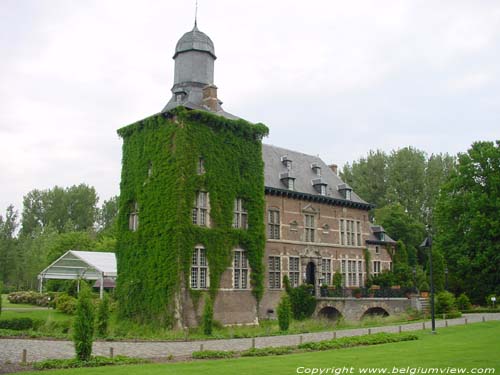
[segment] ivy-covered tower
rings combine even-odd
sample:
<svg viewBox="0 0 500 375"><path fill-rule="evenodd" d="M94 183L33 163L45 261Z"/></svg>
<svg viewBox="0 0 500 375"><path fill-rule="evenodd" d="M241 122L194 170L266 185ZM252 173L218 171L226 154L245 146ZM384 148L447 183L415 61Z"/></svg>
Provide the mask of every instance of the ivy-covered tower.
<svg viewBox="0 0 500 375"><path fill-rule="evenodd" d="M264 179L261 138L269 131L263 124L251 124L222 110L213 78L215 57L214 42L195 25L194 29L183 35L174 49L175 73L172 97L162 112L117 130L123 141L123 153L120 192L119 226L117 250L119 307L122 318L165 326L185 327L198 324L204 302L210 297L214 302L214 318L224 323L253 322L257 317L258 305L263 293L263 256L265 244L264 207Z"/></svg>

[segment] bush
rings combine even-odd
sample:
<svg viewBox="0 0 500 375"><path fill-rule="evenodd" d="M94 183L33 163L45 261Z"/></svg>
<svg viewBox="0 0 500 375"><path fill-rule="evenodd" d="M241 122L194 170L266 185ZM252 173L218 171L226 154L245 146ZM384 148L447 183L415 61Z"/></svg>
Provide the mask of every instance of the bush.
<svg viewBox="0 0 500 375"><path fill-rule="evenodd" d="M293 317L294 319L299 320L303 320L309 317L314 313L316 306L316 300L313 295L314 287L308 284L302 284L295 288L291 288L289 294Z"/></svg>
<svg viewBox="0 0 500 375"><path fill-rule="evenodd" d="M429 292L430 290L429 284L425 281L420 285L419 290L425 292Z"/></svg>
<svg viewBox="0 0 500 375"><path fill-rule="evenodd" d="M235 355L235 351L224 351L210 350L207 350L203 351L196 351L192 353L192 358L197 359L202 359L221 358L231 358Z"/></svg>
<svg viewBox="0 0 500 375"><path fill-rule="evenodd" d="M436 313L438 314L442 314L449 313L455 310L456 310L455 303L455 298L453 294L449 292L445 291L441 291L443 292L438 293L436 297L435 303Z"/></svg>
<svg viewBox="0 0 500 375"><path fill-rule="evenodd" d="M294 347L287 346L289 347L276 347L256 348L252 348L241 352L241 356L245 357L258 356L282 355L293 353L295 349Z"/></svg>
<svg viewBox="0 0 500 375"><path fill-rule="evenodd" d="M2 294L3 288L3 284L0 280L0 315L1 317L2 307Z"/></svg>
<svg viewBox="0 0 500 375"><path fill-rule="evenodd" d="M98 335L104 338L107 334L110 314L109 303L109 297L105 294L99 305L97 315L97 322L96 326Z"/></svg>
<svg viewBox="0 0 500 375"><path fill-rule="evenodd" d="M358 346L382 344L404 341L417 340L418 336L411 334L401 334L379 333L378 334L349 337L345 337L337 339L317 342L310 342L299 345L298 348L314 351L337 349Z"/></svg>
<svg viewBox="0 0 500 375"><path fill-rule="evenodd" d="M287 331L289 327L292 314L290 299L290 297L286 294L285 293L282 297L277 309L278 321L279 327L281 331Z"/></svg>
<svg viewBox="0 0 500 375"><path fill-rule="evenodd" d="M17 318L5 320L0 320L0 329L7 329L20 331L21 330L28 330L34 328L35 324L39 324L34 322L34 320L30 318L25 317L23 318Z"/></svg>
<svg viewBox="0 0 500 375"><path fill-rule="evenodd" d="M15 304L29 304L43 307L47 307L51 299L53 299L54 295L53 293L39 293L31 291L22 291L20 292L16 292L10 293L7 297L10 303Z"/></svg>
<svg viewBox="0 0 500 375"><path fill-rule="evenodd" d="M456 300L456 304L458 309L462 311L463 310L470 310L472 307L472 305L469 298L468 297L465 293L462 293Z"/></svg>
<svg viewBox="0 0 500 375"><path fill-rule="evenodd" d="M77 299L65 293L58 295L55 300L55 305L56 309L64 313L71 315L75 314L77 305Z"/></svg>
<svg viewBox="0 0 500 375"><path fill-rule="evenodd" d="M443 314L444 315L444 319L449 319L460 318L462 315L463 314L459 311L451 311L451 312Z"/></svg>
<svg viewBox="0 0 500 375"><path fill-rule="evenodd" d="M80 295L78 299L76 310L76 315L73 326L73 341L75 346L76 356L79 361L87 361L91 358L93 338L94 328L94 307L91 298L89 287L85 287L80 291Z"/></svg>
<svg viewBox="0 0 500 375"><path fill-rule="evenodd" d="M91 357L88 361L81 361L77 359L52 359L46 360L39 362L34 363L33 367L37 370L57 369L74 368L91 367L95 367L113 365L133 364L148 363L149 361L145 359L137 358L133 358L122 356L116 356L113 358L104 357L100 356Z"/></svg>
<svg viewBox="0 0 500 375"><path fill-rule="evenodd" d="M213 327L213 304L212 300L208 295L205 299L205 303L203 313L203 331L205 335L212 335Z"/></svg>

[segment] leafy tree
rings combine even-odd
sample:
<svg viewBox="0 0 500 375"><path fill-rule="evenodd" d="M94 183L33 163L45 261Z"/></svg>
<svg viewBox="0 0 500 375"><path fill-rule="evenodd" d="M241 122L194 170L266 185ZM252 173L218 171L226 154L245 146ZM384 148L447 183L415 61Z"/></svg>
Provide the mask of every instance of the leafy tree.
<svg viewBox="0 0 500 375"><path fill-rule="evenodd" d="M455 310L456 310L456 303L454 295L451 293L446 291L442 291L437 294L435 298L436 308L436 313L439 314L444 314L449 313Z"/></svg>
<svg viewBox="0 0 500 375"><path fill-rule="evenodd" d="M447 180L452 172L455 168L455 158L447 154L432 154L427 161L425 172L425 183L424 190L425 200L424 209L426 214L423 217L425 224L431 225L433 221L432 220L433 211L437 201L441 187Z"/></svg>
<svg viewBox="0 0 500 375"><path fill-rule="evenodd" d="M387 203L387 155L383 152L378 150L376 151L370 151L366 158L362 158L352 163L352 165L346 164L341 174L342 179L352 187L357 194L367 201L375 204L376 206L381 207Z"/></svg>
<svg viewBox="0 0 500 375"><path fill-rule="evenodd" d="M290 288L289 293L290 300L292 309L293 318L297 320L303 320L309 317L313 314L316 307L316 300L312 293L313 289L313 286L308 284L302 284L299 286L294 288Z"/></svg>
<svg viewBox="0 0 500 375"><path fill-rule="evenodd" d="M481 303L489 293L500 293L500 230L500 221L497 216L500 211L500 140L495 142L475 142L467 153L459 154L457 170L452 172L449 181L443 185L438 200L434 216L436 230L435 245L445 256L449 271L454 277L450 278L451 290L458 292L466 292L471 298L474 303Z"/></svg>
<svg viewBox="0 0 500 375"><path fill-rule="evenodd" d="M108 233L109 232L114 235L116 225L116 220L118 212L118 197L114 196L109 199L104 201L101 208L98 209L98 213L97 222L99 231Z"/></svg>
<svg viewBox="0 0 500 375"><path fill-rule="evenodd" d="M211 297L207 295L206 299L205 297L205 302L203 312L203 330L204 334L209 336L212 335L213 329L213 304L212 299Z"/></svg>
<svg viewBox="0 0 500 375"><path fill-rule="evenodd" d="M97 315L97 320L96 324L97 332L99 336L104 337L107 335L110 315L109 302L109 298L107 294L104 294L103 298L100 303L98 308Z"/></svg>
<svg viewBox="0 0 500 375"><path fill-rule="evenodd" d="M470 310L472 309L472 305L469 298L468 297L465 293L462 293L456 300L456 304L459 310L463 311L466 310Z"/></svg>
<svg viewBox="0 0 500 375"><path fill-rule="evenodd" d="M47 263L50 263L54 261L64 254L67 250L92 251L95 249L95 242L90 232L68 232L59 234L55 237L48 250L47 257Z"/></svg>
<svg viewBox="0 0 500 375"><path fill-rule="evenodd" d="M292 310L291 305L290 298L287 294L283 294L283 295L277 309L278 321L279 326L281 331L287 331L289 327L292 316Z"/></svg>
<svg viewBox="0 0 500 375"><path fill-rule="evenodd" d="M394 203L375 210L375 222L383 226L389 236L397 241L401 241L404 243L409 265L416 265L416 255L418 252L419 246L426 234L424 225L406 212L403 206L397 203ZM426 261L422 254L419 257L421 262Z"/></svg>
<svg viewBox="0 0 500 375"><path fill-rule="evenodd" d="M422 220L422 208L425 200L424 195L426 156L424 152L410 147L406 147L392 152L388 160L387 189L387 197L389 202L394 203L398 203L403 206L410 216L416 220Z"/></svg>
<svg viewBox="0 0 500 375"><path fill-rule="evenodd" d="M0 281L3 281L6 285L13 284L16 273L17 257L17 240L15 237L15 232L18 225L17 220L17 213L11 204L6 210L5 219L0 214Z"/></svg>
<svg viewBox="0 0 500 375"><path fill-rule="evenodd" d="M2 309L2 298L3 288L3 284L1 280L0 281L0 315L1 317Z"/></svg>
<svg viewBox="0 0 500 375"><path fill-rule="evenodd" d="M83 283L77 303L76 314L73 325L73 341L75 346L76 356L79 361L87 361L90 359L92 352L92 347L94 331L94 319L95 315L93 303L92 304L90 289Z"/></svg>

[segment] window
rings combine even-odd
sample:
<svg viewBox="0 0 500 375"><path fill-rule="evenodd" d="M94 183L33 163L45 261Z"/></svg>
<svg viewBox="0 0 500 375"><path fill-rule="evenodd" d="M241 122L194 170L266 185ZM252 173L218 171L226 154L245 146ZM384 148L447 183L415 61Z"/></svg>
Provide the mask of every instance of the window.
<svg viewBox="0 0 500 375"><path fill-rule="evenodd" d="M346 260L342 260L341 262L341 266L342 284L343 286L347 286L346 268Z"/></svg>
<svg viewBox="0 0 500 375"><path fill-rule="evenodd" d="M237 198L234 202L233 228L236 228L247 229L247 218L248 214L246 209L244 206L244 202L241 198Z"/></svg>
<svg viewBox="0 0 500 375"><path fill-rule="evenodd" d="M153 170L152 162L150 161L148 165L148 178L150 178L152 176Z"/></svg>
<svg viewBox="0 0 500 375"><path fill-rule="evenodd" d="M363 274L362 261L358 261L358 285L359 287L363 286Z"/></svg>
<svg viewBox="0 0 500 375"><path fill-rule="evenodd" d="M292 178L288 178L287 180L287 184L288 190L294 190L294 181L296 181Z"/></svg>
<svg viewBox="0 0 500 375"><path fill-rule="evenodd" d="M300 275L299 261L299 257L289 257L289 279L291 287L296 287L299 285Z"/></svg>
<svg viewBox="0 0 500 375"><path fill-rule="evenodd" d="M321 271L322 283L324 284L331 285L331 280L332 276L331 269L331 259L325 258L322 259L321 267Z"/></svg>
<svg viewBox="0 0 500 375"><path fill-rule="evenodd" d="M280 289L281 287L281 258L278 256L271 256L268 258L269 276L269 288L272 289Z"/></svg>
<svg viewBox="0 0 500 375"><path fill-rule="evenodd" d="M361 224L359 221L349 220L340 219L340 235L341 245L354 246L361 246Z"/></svg>
<svg viewBox="0 0 500 375"><path fill-rule="evenodd" d="M205 173L204 158L200 157L198 160L197 169L197 174L200 175L204 174Z"/></svg>
<svg viewBox="0 0 500 375"><path fill-rule="evenodd" d="M271 239L280 239L280 213L278 210L272 209L268 211L268 238Z"/></svg>
<svg viewBox="0 0 500 375"><path fill-rule="evenodd" d="M326 196L326 185L322 184L320 186L320 195L325 196Z"/></svg>
<svg viewBox="0 0 500 375"><path fill-rule="evenodd" d="M305 214L305 241L308 242L314 242L315 238L315 232L314 215Z"/></svg>
<svg viewBox="0 0 500 375"><path fill-rule="evenodd" d="M351 190L347 189L345 191L345 199L347 200L351 200L352 197L351 192L352 194Z"/></svg>
<svg viewBox="0 0 500 375"><path fill-rule="evenodd" d="M249 273L248 260L245 251L239 249L234 251L233 271L234 279L234 289L248 289L248 277Z"/></svg>
<svg viewBox="0 0 500 375"><path fill-rule="evenodd" d="M380 254L380 250L379 246L376 246L375 249L375 254Z"/></svg>
<svg viewBox="0 0 500 375"><path fill-rule="evenodd" d="M203 191L199 191L196 196L195 205L193 211L192 220L193 224L201 226L208 226L208 193Z"/></svg>
<svg viewBox="0 0 500 375"><path fill-rule="evenodd" d="M380 273L381 269L381 262L379 261L373 261L373 275L378 275Z"/></svg>
<svg viewBox="0 0 500 375"><path fill-rule="evenodd" d="M204 247L200 246L194 248L192 257L191 272L191 277L190 284L192 289L204 289L208 287L208 265L206 255L206 251Z"/></svg>
<svg viewBox="0 0 500 375"><path fill-rule="evenodd" d="M129 230L133 231L137 231L139 223L138 209L138 205L136 201L132 204L132 208L131 211L129 215Z"/></svg>
<svg viewBox="0 0 500 375"><path fill-rule="evenodd" d="M347 263L347 274L348 286L357 286L356 276L357 270L357 264L356 260L348 260Z"/></svg>

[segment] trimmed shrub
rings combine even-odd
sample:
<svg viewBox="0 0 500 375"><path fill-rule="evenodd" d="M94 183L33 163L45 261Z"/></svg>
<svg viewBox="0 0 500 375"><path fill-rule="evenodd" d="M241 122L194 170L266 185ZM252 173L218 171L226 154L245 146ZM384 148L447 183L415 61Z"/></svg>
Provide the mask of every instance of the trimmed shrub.
<svg viewBox="0 0 500 375"><path fill-rule="evenodd" d="M206 350L202 351L196 351L192 353L192 358L197 359L203 359L222 358L231 358L235 355L235 351L225 351L209 350Z"/></svg>
<svg viewBox="0 0 500 375"><path fill-rule="evenodd" d="M308 284L302 284L295 288L291 288L289 293L291 306L292 310L293 318L297 320L303 320L309 317L314 313L316 306L316 300L313 295L314 287Z"/></svg>
<svg viewBox="0 0 500 375"><path fill-rule="evenodd" d="M76 358L81 361L87 361L91 358L94 328L94 306L91 299L90 291L88 287L84 287L80 292L80 295L78 299L76 310L76 315L73 326L73 341L75 346Z"/></svg>
<svg viewBox="0 0 500 375"><path fill-rule="evenodd" d="M109 302L109 297L105 294L99 305L97 313L97 323L96 321L97 334L101 337L107 336L110 313Z"/></svg>
<svg viewBox="0 0 500 375"><path fill-rule="evenodd" d="M290 299L290 297L286 294L285 293L282 297L280 302L277 308L278 321L279 327L281 331L287 331L289 327L292 314Z"/></svg>
<svg viewBox="0 0 500 375"><path fill-rule="evenodd" d="M430 291L429 283L428 285L427 281L426 281L422 282L422 283L419 288L421 290L419 291L428 292Z"/></svg>
<svg viewBox="0 0 500 375"><path fill-rule="evenodd" d="M75 314L77 305L77 299L65 293L64 293L57 296L55 301L55 305L56 309L64 313L71 315Z"/></svg>
<svg viewBox="0 0 500 375"><path fill-rule="evenodd" d="M296 348L294 347L269 347L265 348L252 348L241 352L241 356L245 357L258 356L282 355L293 353Z"/></svg>
<svg viewBox="0 0 500 375"><path fill-rule="evenodd" d="M208 295L205 299L205 303L203 313L203 331L205 335L212 335L213 327L213 304L212 300Z"/></svg>
<svg viewBox="0 0 500 375"><path fill-rule="evenodd" d="M374 345L404 341L417 340L418 336L411 334L402 334L380 333L376 333L378 334L349 337L345 337L337 339L317 342L310 342L299 345L298 348L314 351L318 351L344 348L356 346Z"/></svg>
<svg viewBox="0 0 500 375"><path fill-rule="evenodd" d="M100 356L91 357L88 361L81 361L77 359L52 359L46 360L39 362L34 363L33 367L37 370L58 369L72 368L93 367L105 366L112 365L135 364L148 363L149 361L145 359L138 358L134 358L122 356L116 356L113 358L104 357Z"/></svg>
<svg viewBox="0 0 500 375"><path fill-rule="evenodd" d="M11 304L29 304L44 307L48 306L51 299L53 299L54 295L53 293L39 293L31 291L22 291L18 292L14 292L9 294L7 298Z"/></svg>
<svg viewBox="0 0 500 375"><path fill-rule="evenodd" d="M455 310L456 310L455 303L455 298L453 294L449 292L445 291L441 291L443 292L438 293L436 297L435 303L436 313L439 314L444 314L449 313Z"/></svg>
<svg viewBox="0 0 500 375"><path fill-rule="evenodd" d="M30 318L26 317L22 318L17 318L5 320L0 320L0 329L20 330L28 330L34 328L35 324L34 320Z"/></svg>
<svg viewBox="0 0 500 375"><path fill-rule="evenodd" d="M470 310L472 307L472 305L469 298L468 297L465 293L462 293L456 300L456 304L458 309L462 311L465 310Z"/></svg>

